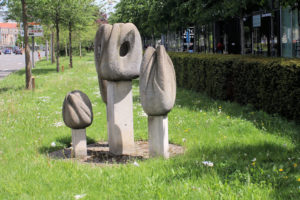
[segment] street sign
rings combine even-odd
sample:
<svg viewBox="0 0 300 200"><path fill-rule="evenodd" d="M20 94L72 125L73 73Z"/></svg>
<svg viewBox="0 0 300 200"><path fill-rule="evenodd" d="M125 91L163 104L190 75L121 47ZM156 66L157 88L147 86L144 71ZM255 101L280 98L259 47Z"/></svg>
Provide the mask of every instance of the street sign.
<svg viewBox="0 0 300 200"><path fill-rule="evenodd" d="M190 43L190 31L191 30L187 29L186 36L186 42L189 43Z"/></svg>
<svg viewBox="0 0 300 200"><path fill-rule="evenodd" d="M28 23L28 36L40 37L43 36L43 28L40 24L36 23ZM24 30L22 22L20 25L20 33L23 38L24 36Z"/></svg>
<svg viewBox="0 0 300 200"><path fill-rule="evenodd" d="M259 15L254 15L253 18L253 27L260 27L261 25L261 16Z"/></svg>

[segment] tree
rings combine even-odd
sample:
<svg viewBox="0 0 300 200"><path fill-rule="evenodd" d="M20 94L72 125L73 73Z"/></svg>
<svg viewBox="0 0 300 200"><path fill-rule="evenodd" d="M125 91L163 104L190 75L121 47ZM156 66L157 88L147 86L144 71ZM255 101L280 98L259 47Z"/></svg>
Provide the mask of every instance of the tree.
<svg viewBox="0 0 300 200"><path fill-rule="evenodd" d="M66 4L69 6L65 8L64 15L64 19L63 23L68 27L69 35L69 55L70 59L69 63L71 68L73 67L72 56L72 32L75 30L83 30L89 23L94 21L95 17L95 12L98 7L94 5L94 0L87 0L83 1L79 0L66 0Z"/></svg>
<svg viewBox="0 0 300 200"><path fill-rule="evenodd" d="M27 11L27 7L26 0L21 0L22 4L22 15L24 31L24 35L25 53L25 63L26 79L26 89L31 89L32 87L31 67L30 52L28 41L28 23L27 18L28 20Z"/></svg>
<svg viewBox="0 0 300 200"><path fill-rule="evenodd" d="M28 40L28 17L29 19L28 12L28 5L32 5L34 1L30 0L20 0L22 1L14 0L10 0L5 2L9 10L9 17L12 16L13 11L19 13L15 15L14 18L20 22L21 21L23 22L24 34L25 57L25 81L26 89L31 89L32 87L32 76L31 67L30 50Z"/></svg>

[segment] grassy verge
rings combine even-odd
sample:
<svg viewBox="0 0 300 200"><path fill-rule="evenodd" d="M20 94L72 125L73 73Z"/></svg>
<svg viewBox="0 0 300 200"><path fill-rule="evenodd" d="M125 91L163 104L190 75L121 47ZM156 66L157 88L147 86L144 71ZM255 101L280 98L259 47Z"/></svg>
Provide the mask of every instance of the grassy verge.
<svg viewBox="0 0 300 200"><path fill-rule="evenodd" d="M47 153L70 145L71 131L62 122L61 108L64 97L69 91L78 89L86 93L92 101L95 119L92 126L87 129L87 134L90 142L107 139L105 106L100 97L96 72L92 54L80 59L75 56L73 69L65 69L65 72L55 73L55 66L46 61L39 62L33 72L36 79L36 88L34 92L23 90L25 79L24 70L13 74L0 82L0 199L74 199L76 195L83 195L83 199L297 199L300 195L300 126L277 116L272 116L260 111L256 111L250 106L241 106L237 104L221 101L216 101L204 95L181 89L177 93L176 105L169 115L169 132L170 142L186 146L186 154L168 160L158 159L152 159L141 162L139 168L132 164L112 167L100 167L81 164L71 161L52 160L48 157ZM134 80L134 116L135 140L147 140L147 119L143 114L138 94L138 82ZM205 166L202 161L213 161L213 167ZM63 66L67 66L67 59L62 59ZM51 147L52 142L56 143L56 147Z"/></svg>

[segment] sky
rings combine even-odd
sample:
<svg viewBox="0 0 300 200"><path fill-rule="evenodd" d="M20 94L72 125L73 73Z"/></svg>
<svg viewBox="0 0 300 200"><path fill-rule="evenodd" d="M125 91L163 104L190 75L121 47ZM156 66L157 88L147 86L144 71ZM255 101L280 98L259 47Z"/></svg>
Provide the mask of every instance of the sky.
<svg viewBox="0 0 300 200"><path fill-rule="evenodd" d="M121 0L96 0L96 2L100 4L105 3L107 3L105 7L105 8L111 12L115 9L112 8Z"/></svg>

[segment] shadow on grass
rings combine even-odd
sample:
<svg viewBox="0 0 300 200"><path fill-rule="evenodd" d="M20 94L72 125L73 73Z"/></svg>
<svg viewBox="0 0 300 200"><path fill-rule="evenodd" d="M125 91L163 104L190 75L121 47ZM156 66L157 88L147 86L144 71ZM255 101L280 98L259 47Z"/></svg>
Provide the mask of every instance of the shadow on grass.
<svg viewBox="0 0 300 200"><path fill-rule="evenodd" d="M23 86L16 87L10 86L11 87L6 87L0 88L0 94L11 91L13 91L13 92L25 89Z"/></svg>
<svg viewBox="0 0 300 200"><path fill-rule="evenodd" d="M206 147L199 147L195 146L183 157L174 160L171 165L175 169L185 169L184 173L177 174L173 174L168 177L167 182L173 182L175 178L179 180L186 179L191 179L194 177L206 177L206 174L216 174L220 177L222 184L232 186L233 188L237 186L255 184L260 187L271 187L275 190L271 195L277 199L296 199L300 196L299 183L295 177L299 172L299 166L294 164L298 162L299 152L299 145L293 149L288 149L283 146L270 143L266 143L257 145L245 145L236 143L229 146L216 148ZM211 161L214 163L214 167L205 166L202 162L204 161ZM213 189L218 190L218 188Z"/></svg>
<svg viewBox="0 0 300 200"><path fill-rule="evenodd" d="M61 149L70 147L71 145L71 136L65 136L67 137L62 137L56 138L55 142L55 146L53 148L50 144L47 146L43 146L39 148L39 152L45 154ZM96 143L96 140L87 136L87 144L91 144Z"/></svg>
<svg viewBox="0 0 300 200"><path fill-rule="evenodd" d="M216 113L221 110L223 114L230 116L232 118L239 118L250 122L257 128L261 130L267 131L270 133L279 135L284 133L285 136L291 137L294 141L300 143L300 126L297 122L288 120L276 114L271 115L266 113L266 112L255 109L253 105L241 105L237 103L233 102L219 100L215 100L211 98L204 94L185 89L179 88L177 90L176 101L175 105L186 108L192 111L201 111L208 112L212 111ZM140 102L140 97L134 94L133 98L134 102ZM137 87L139 86L139 80L133 80L133 85Z"/></svg>
<svg viewBox="0 0 300 200"><path fill-rule="evenodd" d="M32 75L41 75L51 73L56 72L56 69L55 68L51 69L53 68L47 68L43 69L37 68L39 69L33 69L32 71ZM25 74L25 70L21 70L19 71L18 71L14 74L21 76L23 76Z"/></svg>

